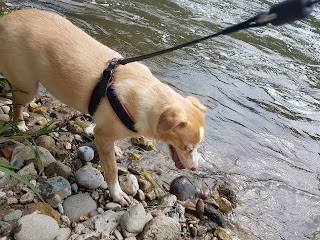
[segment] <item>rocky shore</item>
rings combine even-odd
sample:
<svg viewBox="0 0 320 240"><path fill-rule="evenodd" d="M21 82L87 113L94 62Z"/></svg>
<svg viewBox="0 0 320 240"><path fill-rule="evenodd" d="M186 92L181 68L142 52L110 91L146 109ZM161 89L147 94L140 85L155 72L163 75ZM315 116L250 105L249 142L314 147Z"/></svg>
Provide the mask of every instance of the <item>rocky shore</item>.
<svg viewBox="0 0 320 240"><path fill-rule="evenodd" d="M56 131L35 138L36 147L43 165L44 171L40 169L36 159L34 147L24 141L17 143L5 142L0 145L0 161L9 163L17 168L16 172L29 180L39 191L45 202L41 201L31 189L15 178L0 172L0 239L35 240L46 240L125 239L129 240L140 239L209 239L228 240L232 238L228 229L228 215L236 206L236 196L228 184L221 179L199 173L192 173L186 170L180 171L175 170L172 162L163 151L164 146L150 139L143 138L120 141L117 144L121 151L117 157L120 187L132 198L132 205L125 208L114 202L110 198L107 185L100 170L99 157L88 128L92 118L75 111L55 100L43 91L41 96L28 105L28 111L24 113L29 131L37 131L53 121L49 128ZM0 121L9 122L10 99L0 97Z"/></svg>

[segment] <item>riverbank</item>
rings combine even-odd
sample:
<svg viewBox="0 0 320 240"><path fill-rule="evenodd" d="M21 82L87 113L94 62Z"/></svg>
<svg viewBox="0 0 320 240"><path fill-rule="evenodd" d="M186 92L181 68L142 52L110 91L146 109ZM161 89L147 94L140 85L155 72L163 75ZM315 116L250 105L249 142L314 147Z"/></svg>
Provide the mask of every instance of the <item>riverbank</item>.
<svg viewBox="0 0 320 240"><path fill-rule="evenodd" d="M92 136L88 135L87 128L91 122L91 117L71 109L53 98L42 89L40 96L28 105L25 115L27 125L30 131L37 131L50 123L51 133L34 138L45 170L40 173L34 152L29 144L21 144L5 143L0 146L1 161L8 162L17 167L17 172L27 178L39 190L46 203L42 202L27 186L6 174L0 175L0 232L4 239L32 240L93 239L217 239L221 240L232 239L227 216L236 206L236 197L229 185L220 178L213 176L208 176L203 172L196 173L186 170L180 171L176 170L172 161L167 155L165 146L150 139L129 139L117 143L122 153L117 157L120 186L132 198L132 206L125 208L113 202L108 193L108 187L100 172L99 157L96 151ZM5 121L9 121L10 99L1 98L0 118Z"/></svg>

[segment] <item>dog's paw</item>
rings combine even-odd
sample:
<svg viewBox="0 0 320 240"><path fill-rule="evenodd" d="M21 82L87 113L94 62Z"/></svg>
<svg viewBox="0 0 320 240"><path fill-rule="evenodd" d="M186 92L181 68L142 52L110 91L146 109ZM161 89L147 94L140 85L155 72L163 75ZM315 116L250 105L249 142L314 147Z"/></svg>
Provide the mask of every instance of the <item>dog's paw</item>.
<svg viewBox="0 0 320 240"><path fill-rule="evenodd" d="M128 195L122 191L119 185L120 184L117 184L113 186L109 186L110 196L112 197L113 201L118 203L122 205L123 206L129 206L131 203L131 201Z"/></svg>
<svg viewBox="0 0 320 240"><path fill-rule="evenodd" d="M28 127L26 126L25 121L21 121L17 123L17 127L20 131L25 132L28 130Z"/></svg>
<svg viewBox="0 0 320 240"><path fill-rule="evenodd" d="M118 158L119 157L123 155L123 151L120 149L121 148L115 145L115 154Z"/></svg>

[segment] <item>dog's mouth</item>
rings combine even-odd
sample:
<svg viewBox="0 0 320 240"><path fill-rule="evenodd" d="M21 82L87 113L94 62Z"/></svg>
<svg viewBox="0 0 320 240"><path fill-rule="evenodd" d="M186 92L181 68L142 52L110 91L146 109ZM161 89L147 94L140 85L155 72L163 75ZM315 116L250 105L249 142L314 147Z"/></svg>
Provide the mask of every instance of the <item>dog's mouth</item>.
<svg viewBox="0 0 320 240"><path fill-rule="evenodd" d="M178 155L175 149L172 145L169 145L170 152L172 159L175 163L175 166L179 169L185 169L184 165L183 164L178 156Z"/></svg>

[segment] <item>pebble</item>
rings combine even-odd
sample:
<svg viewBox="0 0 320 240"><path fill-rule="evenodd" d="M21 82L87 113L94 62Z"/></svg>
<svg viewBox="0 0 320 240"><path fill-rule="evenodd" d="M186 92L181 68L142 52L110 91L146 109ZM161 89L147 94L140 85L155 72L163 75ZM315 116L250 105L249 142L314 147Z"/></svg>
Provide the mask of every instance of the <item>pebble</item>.
<svg viewBox="0 0 320 240"><path fill-rule="evenodd" d="M8 114L9 114L10 110L10 107L5 105L3 106L1 106L1 108L3 111L3 113Z"/></svg>
<svg viewBox="0 0 320 240"><path fill-rule="evenodd" d="M123 238L120 232L116 229L113 233L115 236L117 240L123 240Z"/></svg>
<svg viewBox="0 0 320 240"><path fill-rule="evenodd" d="M149 221L146 225L143 231L139 236L139 239L143 240L152 239L161 239L172 240L181 239L181 227L179 223L173 219L169 217L165 216L154 217L150 222Z"/></svg>
<svg viewBox="0 0 320 240"><path fill-rule="evenodd" d="M80 217L84 216L97 209L97 205L95 201L93 200L89 194L83 193L79 193L81 194L73 195L64 200L63 205L64 210L66 215L68 216L71 221L79 221Z"/></svg>
<svg viewBox="0 0 320 240"><path fill-rule="evenodd" d="M53 194L49 195L46 199L46 201L51 207L56 208L62 203L62 199L60 195L58 194Z"/></svg>
<svg viewBox="0 0 320 240"><path fill-rule="evenodd" d="M6 193L1 191L0 192L0 199L4 198L6 195Z"/></svg>
<svg viewBox="0 0 320 240"><path fill-rule="evenodd" d="M99 207L97 210L98 213L100 214L104 212L103 208Z"/></svg>
<svg viewBox="0 0 320 240"><path fill-rule="evenodd" d="M65 149L70 150L71 150L72 146L71 143L67 142L65 144L64 143Z"/></svg>
<svg viewBox="0 0 320 240"><path fill-rule="evenodd" d="M19 229L15 234L15 239L18 240L53 240L59 233L59 227L57 222L52 218L46 215L40 214L29 214L24 216L18 220L18 224L20 225Z"/></svg>
<svg viewBox="0 0 320 240"><path fill-rule="evenodd" d="M21 196L19 200L21 204L27 204L33 202L34 198L34 193L31 191L28 192Z"/></svg>
<svg viewBox="0 0 320 240"><path fill-rule="evenodd" d="M7 222L20 219L22 216L22 211L20 210L15 210L9 213L4 216L3 216L2 220L6 222Z"/></svg>
<svg viewBox="0 0 320 240"><path fill-rule="evenodd" d="M10 224L3 221L0 221L0 236L9 236L11 234L12 230L12 226Z"/></svg>
<svg viewBox="0 0 320 240"><path fill-rule="evenodd" d="M0 178L0 188L2 188L6 187L6 186L10 180L11 176L10 178L10 175L6 174L4 176Z"/></svg>
<svg viewBox="0 0 320 240"><path fill-rule="evenodd" d="M7 205L10 205L18 203L18 199L14 197L7 197L6 202Z"/></svg>
<svg viewBox="0 0 320 240"><path fill-rule="evenodd" d="M78 185L76 183L72 183L74 184L71 184L71 189L73 193L78 193Z"/></svg>
<svg viewBox="0 0 320 240"><path fill-rule="evenodd" d="M220 228L216 228L214 232L215 236L219 239L217 240L232 240L231 236L228 235L224 230Z"/></svg>
<svg viewBox="0 0 320 240"><path fill-rule="evenodd" d="M145 196L144 192L140 189L138 189L137 195L137 199L142 202L143 201L145 200Z"/></svg>
<svg viewBox="0 0 320 240"><path fill-rule="evenodd" d="M16 167L21 168L24 164L24 162L29 160L36 159L35 156L35 151L29 146L24 146L18 145L13 151L12 155L11 164ZM56 161L54 157L52 155L47 149L40 146L38 146L38 149L40 154L40 158L42 161L44 167L46 167L51 163L55 161Z"/></svg>
<svg viewBox="0 0 320 240"><path fill-rule="evenodd" d="M204 207L205 207L204 203L202 199L198 199L197 203L196 204L196 212L198 217L201 218L203 216L204 212Z"/></svg>
<svg viewBox="0 0 320 240"><path fill-rule="evenodd" d="M159 204L164 207L173 207L177 201L177 197L175 195L171 194L166 194L168 195L165 195L159 200Z"/></svg>
<svg viewBox="0 0 320 240"><path fill-rule="evenodd" d="M53 194L58 194L63 199L71 195L71 187L69 182L64 178L60 176L55 176L57 177L54 177L47 179L44 183L40 184L39 189L42 195L46 198Z"/></svg>
<svg viewBox="0 0 320 240"><path fill-rule="evenodd" d="M94 156L94 150L90 147L86 146L82 146L77 149L77 151L78 157L82 160L88 162L92 160L93 160Z"/></svg>
<svg viewBox="0 0 320 240"><path fill-rule="evenodd" d="M68 240L68 239L71 234L71 229L69 228L60 228L59 231L58 235L55 240Z"/></svg>
<svg viewBox="0 0 320 240"><path fill-rule="evenodd" d="M100 171L88 165L86 165L75 172L74 176L77 183L79 185L86 188L91 189L95 189L100 187L104 179Z"/></svg>
<svg viewBox="0 0 320 240"><path fill-rule="evenodd" d="M139 184L137 178L132 174L126 174L128 175L123 175L119 176L119 182L120 186L123 191L124 192L129 195L134 196L136 195L138 190L139 190Z"/></svg>
<svg viewBox="0 0 320 240"><path fill-rule="evenodd" d="M99 198L99 193L96 191L94 191L91 195L94 200L98 200Z"/></svg>
<svg viewBox="0 0 320 240"><path fill-rule="evenodd" d="M111 202L110 202L105 205L105 209L110 210L116 210L121 209L121 205L117 203Z"/></svg>
<svg viewBox="0 0 320 240"><path fill-rule="evenodd" d="M233 207L232 208L232 203L230 201L223 197L222 197L218 199L217 200L217 201L219 208L220 211L226 214L231 212Z"/></svg>
<svg viewBox="0 0 320 240"><path fill-rule="evenodd" d="M41 136L40 135L36 141L35 141L38 147L39 146L40 146L45 148L49 150L49 151L53 151L55 148L56 147L54 138L48 135L42 135Z"/></svg>
<svg viewBox="0 0 320 240"><path fill-rule="evenodd" d="M16 173L24 177L28 180L31 181L29 180L37 179L38 177L38 175L33 163L30 163ZM6 188L11 189L12 189L20 182L19 180L15 178L11 178L9 182L7 183Z"/></svg>
<svg viewBox="0 0 320 240"><path fill-rule="evenodd" d="M151 139L148 139L144 137L139 137L141 138L131 138L131 143L136 146L137 146L147 151L155 150L154 149L155 141Z"/></svg>
<svg viewBox="0 0 320 240"><path fill-rule="evenodd" d="M72 174L72 169L68 166L59 161L55 161L48 165L48 166L45 170L46 176L50 177L53 176L61 176L65 178L67 178L71 176Z"/></svg>
<svg viewBox="0 0 320 240"><path fill-rule="evenodd" d="M1 114L0 115L0 121L2 121L6 123L8 123L10 120L10 116L7 114L3 113Z"/></svg>

